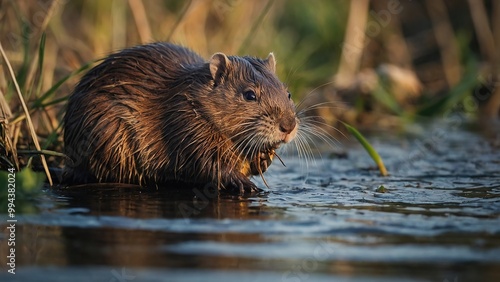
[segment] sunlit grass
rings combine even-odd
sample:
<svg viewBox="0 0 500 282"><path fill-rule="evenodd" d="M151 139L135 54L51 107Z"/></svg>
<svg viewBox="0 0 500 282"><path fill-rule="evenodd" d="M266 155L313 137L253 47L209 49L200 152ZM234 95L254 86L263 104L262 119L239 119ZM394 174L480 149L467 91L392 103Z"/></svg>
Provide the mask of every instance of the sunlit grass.
<svg viewBox="0 0 500 282"><path fill-rule="evenodd" d="M358 141L364 148L373 160L379 169L381 175L383 176L387 176L388 174L387 170L382 159L378 153L363 135L355 128L346 123L342 122L343 124L346 128Z"/></svg>

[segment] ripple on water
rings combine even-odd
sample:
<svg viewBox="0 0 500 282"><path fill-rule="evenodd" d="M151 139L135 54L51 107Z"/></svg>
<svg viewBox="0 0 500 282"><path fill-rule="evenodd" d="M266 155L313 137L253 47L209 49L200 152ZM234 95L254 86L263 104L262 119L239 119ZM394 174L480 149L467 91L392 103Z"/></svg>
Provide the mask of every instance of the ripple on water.
<svg viewBox="0 0 500 282"><path fill-rule="evenodd" d="M402 281L407 277L412 281L426 281L481 280L500 281L500 219L500 153L491 148L477 136L466 133L464 139L450 134L449 142L438 142L432 152L425 152L424 158L410 161L409 154L419 149L415 142L397 141L375 143L392 174L388 177L380 177L365 152L359 148L350 149L346 159L318 159L305 170L303 160L283 155L287 168L275 163L265 177L271 188L268 192L249 198L227 197L205 201L203 197L181 196L175 193L115 188L73 192L49 191L40 199L39 214L18 215L19 243L33 247L19 250L20 264L30 273L40 276L43 271L56 273L42 266L52 265L62 276L74 277L73 281L86 281L85 267L91 266L93 272L105 275L117 267L128 267L143 281L154 280L158 275L180 277L177 271L196 274L184 277L215 279L230 281L227 277L251 281L327 281L349 277L356 281ZM385 193L376 192L381 185L387 189ZM262 180L256 179L259 186L264 187ZM45 250L59 255L48 255ZM406 143L406 149L398 142Z"/></svg>

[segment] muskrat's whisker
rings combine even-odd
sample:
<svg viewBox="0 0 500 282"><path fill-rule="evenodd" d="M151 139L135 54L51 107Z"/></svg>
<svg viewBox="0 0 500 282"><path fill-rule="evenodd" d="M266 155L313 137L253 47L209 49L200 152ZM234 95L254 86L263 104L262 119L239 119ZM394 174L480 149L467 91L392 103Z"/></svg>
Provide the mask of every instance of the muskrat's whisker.
<svg viewBox="0 0 500 282"><path fill-rule="evenodd" d="M323 118L320 116L308 116L300 118L302 119L300 120L307 123L313 123L319 125L320 125L331 128L331 129L338 130L338 129L331 125L323 121ZM343 133L340 131L338 131L338 133Z"/></svg>
<svg viewBox="0 0 500 282"><path fill-rule="evenodd" d="M312 151L309 144L303 135L305 134L302 132L298 132L296 139L294 140L296 145L299 156L299 158L304 158L306 161L306 165L308 166L309 161L313 161L313 156Z"/></svg>
<svg viewBox="0 0 500 282"><path fill-rule="evenodd" d="M268 189L270 189L270 187L265 179L260 167L260 164L259 167L259 173L262 179L264 184L265 184Z"/></svg>
<svg viewBox="0 0 500 282"><path fill-rule="evenodd" d="M248 155L252 146L254 137L250 135L251 136L247 136L243 139L238 142L235 147L235 151L240 152L239 154L240 158L245 158L245 155ZM251 130L248 131L251 132Z"/></svg>
<svg viewBox="0 0 500 282"><path fill-rule="evenodd" d="M309 164L314 164L316 163L316 159L314 156L313 149L312 151L312 146L316 146L314 140L311 140L310 134L303 131L302 131L298 133L298 138L297 140L301 143L303 155L304 155L306 160L306 165L308 168Z"/></svg>
<svg viewBox="0 0 500 282"><path fill-rule="evenodd" d="M251 132L252 132L253 128L246 128L246 129L239 132L231 136L226 140L225 139L224 143L228 143L240 136L244 136ZM231 146L235 152L239 152L243 151L241 149L242 144L248 142L247 139L249 138L245 138L237 144L235 144L231 145ZM247 124L252 124L250 123L244 123ZM243 145L244 147L247 145ZM241 157L241 153L239 154Z"/></svg>
<svg viewBox="0 0 500 282"><path fill-rule="evenodd" d="M333 148L338 148L339 146L335 141L339 142L338 141L338 140L331 136L327 133L321 128L313 127L308 127L304 126L301 131L305 134L303 136L308 140L315 146L318 151L320 149L319 148L316 144L315 139L314 141L313 136L318 138Z"/></svg>
<svg viewBox="0 0 500 282"><path fill-rule="evenodd" d="M315 140L310 136L312 135L303 128L299 135L300 135L303 141L304 147L309 149L310 154L309 155L311 160L314 162L313 154L311 149L311 145L313 145L318 151L318 145L317 147Z"/></svg>
<svg viewBox="0 0 500 282"><path fill-rule="evenodd" d="M318 139L315 139L313 137L319 138L319 140L320 140L326 143L333 148L335 148L339 146L335 144L330 141L328 137L323 136L319 134L313 134L306 132L300 136L304 139L302 140L306 140L308 141L304 141L309 152L310 152L309 156L312 163L316 163L316 158L314 158L313 147L315 152L320 152L322 151L318 144L317 143ZM322 160L322 154L319 154L319 156Z"/></svg>
<svg viewBox="0 0 500 282"><path fill-rule="evenodd" d="M249 148L250 150L250 156L258 156L258 154L263 146L264 143L263 142L265 138L262 136L259 136L252 138L253 143L251 147Z"/></svg>
<svg viewBox="0 0 500 282"><path fill-rule="evenodd" d="M286 167L285 163L284 162L278 154L277 152L274 152L274 154L279 160L284 167Z"/></svg>
<svg viewBox="0 0 500 282"><path fill-rule="evenodd" d="M251 156L255 155L262 147L264 143L265 137L263 136L258 135L256 136L250 135L241 142L240 143L236 148L238 148L236 149L242 152L246 152ZM255 129L250 130L255 132Z"/></svg>
<svg viewBox="0 0 500 282"><path fill-rule="evenodd" d="M253 127L248 127L243 130L240 131L233 135L229 136L228 135L228 140L225 141L228 142L229 142L236 139L238 137L243 135L244 136L253 131L255 131L255 128ZM252 123L249 123L245 125L252 125Z"/></svg>
<svg viewBox="0 0 500 282"><path fill-rule="evenodd" d="M327 101L310 105L307 106L307 107L297 110L297 115L305 114L306 113L313 110L322 109L345 109L348 107L347 106L340 104L336 102L330 101Z"/></svg>
<svg viewBox="0 0 500 282"><path fill-rule="evenodd" d="M305 160L305 168L307 172L309 169L309 163L312 158L311 152L308 144L303 140L302 133L298 133L296 137L293 141L297 149L298 155L298 157L304 160Z"/></svg>
<svg viewBox="0 0 500 282"><path fill-rule="evenodd" d="M301 107L307 100L308 99L313 96L314 92L322 87L335 83L332 81L331 81L320 85L310 91L296 104L296 107L297 109Z"/></svg>
<svg viewBox="0 0 500 282"><path fill-rule="evenodd" d="M248 122L243 122L240 124L235 125L224 128L227 130L229 130L231 131L235 129L239 129L245 127L247 127L247 129L252 129L246 126L248 126L256 124L252 121L246 121ZM238 132L238 134L240 133L242 132Z"/></svg>
<svg viewBox="0 0 500 282"><path fill-rule="evenodd" d="M312 142L315 137L318 140L320 140L325 143L333 149L335 149L339 148L342 143L336 138L323 129L324 128L313 126L307 127L309 128L303 127L305 128L301 131L309 137Z"/></svg>
<svg viewBox="0 0 500 282"><path fill-rule="evenodd" d="M310 134L315 135L322 135L327 139L331 139L334 141L333 144L341 144L341 143L338 139L333 136L326 130L322 127L327 127L339 133L345 138L347 139L347 137L345 134L335 127L320 121L315 120L311 120L306 124L305 124L302 130L308 131ZM335 147L338 145L334 146Z"/></svg>

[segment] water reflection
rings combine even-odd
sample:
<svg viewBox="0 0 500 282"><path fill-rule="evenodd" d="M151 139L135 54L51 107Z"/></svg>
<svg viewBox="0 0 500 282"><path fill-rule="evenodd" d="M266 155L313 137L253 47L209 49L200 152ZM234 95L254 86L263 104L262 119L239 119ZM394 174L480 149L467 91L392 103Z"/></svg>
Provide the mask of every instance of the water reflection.
<svg viewBox="0 0 500 282"><path fill-rule="evenodd" d="M254 233L242 234L222 232L218 233L215 226L206 226L211 229L205 234L199 230L191 233L180 230L171 232L143 229L142 223L161 229L170 227L162 225L174 223L180 228L189 225L191 220L203 221L203 219L221 220L228 219L249 220L257 218L266 219L266 214L260 211L265 202L265 195L252 199L206 194L208 198L202 198L201 194L186 192L159 190L146 190L128 186L99 185L82 188L64 188L51 191L53 197L64 199L55 211L62 219L51 222L51 226L35 225L22 225L19 230L21 245L26 246L21 251L19 263L27 265L35 264L48 265L108 265L140 267L159 267L232 268L239 265L238 260L221 257L172 254L168 250L168 246L186 242L225 242L233 244L267 242L260 234ZM138 219L130 225L130 219Z"/></svg>
<svg viewBox="0 0 500 282"><path fill-rule="evenodd" d="M359 149L351 149L347 158L317 160L307 173L301 170L302 159L286 158L287 167L273 166L265 177L272 188L267 192L248 198L219 195L200 188L196 190L179 187L175 189L144 190L134 186L106 185L48 189L39 201L39 213L18 216L16 253L20 276L15 276L20 281L31 281L33 276L47 277L46 282L56 278L88 281L91 276L103 281L118 280L115 275L125 268L139 281L156 281L168 277L175 281L185 280L189 272L192 281L232 281L246 279L250 281L329 281L333 279L351 279L358 281L500 281L500 177L500 153L479 137L468 133L457 137L453 135L426 154L424 159L407 164L398 170L391 169L406 161L405 153L420 150L419 146L408 149L385 141L378 147L392 175L381 178L376 170L371 170L366 153ZM7 253L7 232L3 223L0 246L1 253ZM388 190L385 194L376 191L381 184ZM5 265L6 256L0 256L0 264ZM48 271L53 274L41 275Z"/></svg>

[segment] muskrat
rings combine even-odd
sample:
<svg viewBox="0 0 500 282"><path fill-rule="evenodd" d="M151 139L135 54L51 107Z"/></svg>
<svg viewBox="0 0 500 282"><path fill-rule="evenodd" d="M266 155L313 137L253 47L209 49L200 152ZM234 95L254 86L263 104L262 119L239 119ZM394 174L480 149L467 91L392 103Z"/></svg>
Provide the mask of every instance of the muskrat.
<svg viewBox="0 0 500 282"><path fill-rule="evenodd" d="M65 152L69 159L65 169L64 180L69 184L111 182L137 184L144 186L159 186L174 182L198 184L211 184L218 188L238 193L253 192L259 189L248 179L253 175L261 175L272 162L276 150L281 144L290 142L296 135L299 123L290 93L275 73L275 58L272 52L266 59L251 57L228 56L222 53L215 53L208 62L190 49L169 43L160 42L125 49L110 55L84 75L69 98L64 123L64 138Z"/></svg>

